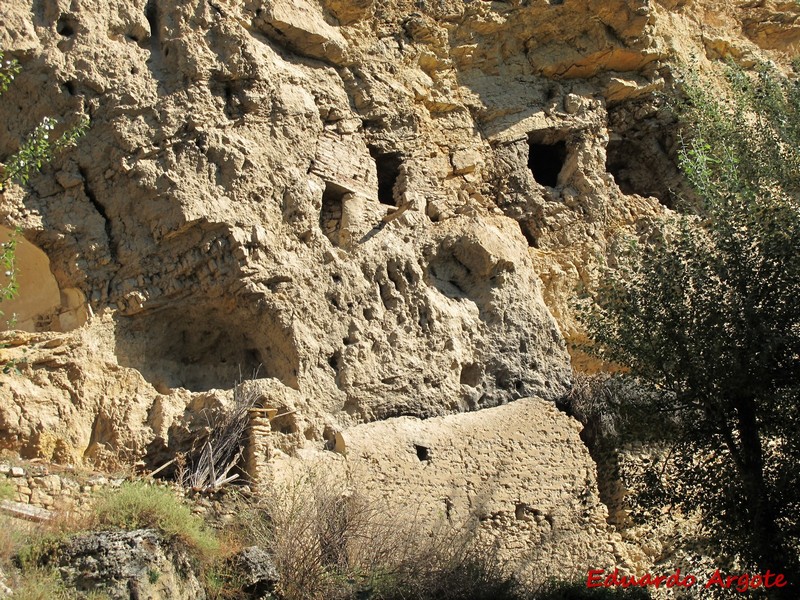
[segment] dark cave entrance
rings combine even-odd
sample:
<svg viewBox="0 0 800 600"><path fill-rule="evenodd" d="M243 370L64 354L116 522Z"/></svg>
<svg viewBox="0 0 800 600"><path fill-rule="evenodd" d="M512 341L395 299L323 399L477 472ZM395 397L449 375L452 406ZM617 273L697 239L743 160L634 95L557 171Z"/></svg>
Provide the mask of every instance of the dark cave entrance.
<svg viewBox="0 0 800 600"><path fill-rule="evenodd" d="M160 394L166 394L179 387L194 392L203 392L215 389L230 389L244 379L260 377L274 377L287 386L297 389L299 362L291 332L285 328L273 314L266 312L257 313L236 307L232 300L226 302L192 298L174 306L118 317L116 323L116 352L120 366L136 369Z"/></svg>
<svg viewBox="0 0 800 600"><path fill-rule="evenodd" d="M662 179L665 168L655 168L659 162L658 158L664 158L662 164L667 163L666 156L660 147L654 153L653 149L633 140L620 139L608 141L607 150L606 169L613 177L621 192L626 195L639 195L645 197L655 197L663 204L667 206L672 205L669 184Z"/></svg>
<svg viewBox="0 0 800 600"><path fill-rule="evenodd" d="M403 161L401 153L393 152L382 152L377 148L373 146L369 146L369 151L371 156L375 162L378 182L378 199L380 203L392 206L397 206L398 204L394 191L395 185L400 174L400 169Z"/></svg>
<svg viewBox="0 0 800 600"><path fill-rule="evenodd" d="M528 166L537 182L541 185L554 188L558 183L558 177L565 163L567 156L567 148L566 141L562 140L547 144L536 135L530 134L528 141L529 150L528 161Z"/></svg>
<svg viewBox="0 0 800 600"><path fill-rule="evenodd" d="M70 37L75 34L77 23L72 16L62 14L57 21L56 29L57 33L64 37Z"/></svg>
<svg viewBox="0 0 800 600"><path fill-rule="evenodd" d="M339 245L339 234L342 216L344 195L347 193L345 189L330 182L326 182L322 200L322 205L320 213L320 228L325 235L334 245Z"/></svg>
<svg viewBox="0 0 800 600"><path fill-rule="evenodd" d="M424 462L430 461L431 458L430 453L430 448L422 445L414 444L416 455L419 461Z"/></svg>
<svg viewBox="0 0 800 600"><path fill-rule="evenodd" d="M539 248L538 241L534 232L535 228L534 224L532 220L527 220L523 221L519 221L519 224L522 235L523 235L528 243L528 246L532 248Z"/></svg>

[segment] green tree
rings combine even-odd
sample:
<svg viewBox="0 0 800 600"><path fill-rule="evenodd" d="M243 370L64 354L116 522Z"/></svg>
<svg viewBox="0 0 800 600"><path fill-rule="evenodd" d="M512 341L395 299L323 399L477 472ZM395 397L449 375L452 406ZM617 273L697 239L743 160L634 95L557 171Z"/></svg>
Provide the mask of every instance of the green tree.
<svg viewBox="0 0 800 600"><path fill-rule="evenodd" d="M764 66L752 74L730 66L726 105L695 78L684 83L686 99L678 108L687 129L679 163L701 201L666 221L647 244L632 243L616 271L610 271L585 319L595 353L625 368L622 378L635 381L641 391L633 420L640 433L671 443L674 479L668 483L653 477L648 492L689 509L701 509L707 529L722 549L755 567L785 574L794 587L774 592L774 597L796 597L800 540L800 258L800 86Z"/></svg>

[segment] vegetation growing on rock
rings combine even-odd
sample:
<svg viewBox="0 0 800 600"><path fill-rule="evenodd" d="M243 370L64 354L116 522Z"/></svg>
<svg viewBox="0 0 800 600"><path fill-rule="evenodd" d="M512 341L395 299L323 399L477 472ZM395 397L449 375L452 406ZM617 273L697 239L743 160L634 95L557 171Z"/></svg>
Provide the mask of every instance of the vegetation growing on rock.
<svg viewBox="0 0 800 600"><path fill-rule="evenodd" d="M33 172L39 169L46 163L51 160L56 152L75 144L78 139L84 135L89 125L89 120L85 117L79 119L77 123L73 124L57 135L53 134L58 122L53 118L45 116L33 129L20 144L18 150L0 161L0 194L10 181L23 185L27 182ZM21 67L16 59L5 59L4 53L0 51L0 96L6 91L16 75L21 71Z"/></svg>
<svg viewBox="0 0 800 600"><path fill-rule="evenodd" d="M597 295L586 321L600 357L625 367L624 378L634 378L641 391L626 408L635 429L668 444L671 481L662 475L649 479L648 497L692 511L701 510L705 532L727 554L761 570L785 574L790 581L797 581L800 543L800 481L796 467L800 462L800 149L800 84L765 66L752 74L731 66L727 76L731 104L727 107L697 80L686 81L686 100L679 108L687 128L679 162L702 202L697 206L685 206L686 213L666 219L655 242L634 245Z"/></svg>

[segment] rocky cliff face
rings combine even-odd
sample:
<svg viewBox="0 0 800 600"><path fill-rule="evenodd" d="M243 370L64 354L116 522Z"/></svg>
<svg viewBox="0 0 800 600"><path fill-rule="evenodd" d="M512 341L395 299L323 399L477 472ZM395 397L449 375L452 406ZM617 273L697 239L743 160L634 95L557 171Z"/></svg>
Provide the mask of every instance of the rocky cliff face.
<svg viewBox="0 0 800 600"><path fill-rule="evenodd" d="M725 56L749 65L766 57L782 61L800 39L800 15L796 2L714 2L710 0L347 1L333 0L212 1L94 0L9 1L0 16L0 45L24 67L0 103L0 158L15 150L19 139L46 115L91 117L88 135L23 188L10 188L0 198L0 221L7 231L20 226L29 248L18 266L28 279L16 306L29 333L4 333L3 360L15 360L22 374L5 377L0 392L0 446L46 459L162 462L206 421L205 412L224 409L238 380L269 379L264 406L291 397L293 447L335 442L337 431L398 416L425 417L478 410L534 395L552 403L570 388L570 362L564 338L576 335L570 297L595 283L597 264L614 258L608 241L620 230L644 230L684 188L673 162L676 134L653 92L673 89L676 63L694 60L700 69ZM574 458L575 470L593 468L583 453ZM48 287L49 293L35 304L26 297Z"/></svg>

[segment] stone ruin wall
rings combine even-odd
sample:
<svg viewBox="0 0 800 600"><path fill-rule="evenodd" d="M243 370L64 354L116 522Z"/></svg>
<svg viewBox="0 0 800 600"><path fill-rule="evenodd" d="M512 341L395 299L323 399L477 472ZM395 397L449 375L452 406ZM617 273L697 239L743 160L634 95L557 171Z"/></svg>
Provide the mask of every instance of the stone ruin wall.
<svg viewBox="0 0 800 600"><path fill-rule="evenodd" d="M2 333L2 357L20 368L0 386L0 446L29 458L101 465L141 461L154 469L189 444L213 414L229 405L234 385L244 380L261 390L261 408L291 411L281 424L259 417L247 459L251 473L268 479L275 463L317 447L349 447L348 456L373 457L375 494L421 493L416 476L384 484L392 469L414 465L408 430L460 438L423 468L444 486L459 486L460 462L493 418L505 432L507 414L535 453L504 445L476 458L474 473L490 473L501 461L519 462L536 480L505 482L510 490L494 512L508 543L533 544L542 522L514 516L518 506L552 505L563 496L568 541L602 521L591 460L578 445L573 423L551 406L570 386L570 360L564 340L578 334L572 315L572 295L595 284L599 262L613 261L612 237L622 230L643 232L685 188L674 165L675 128L653 93L672 92L681 61L710 70L712 61L727 57L749 66L766 57L785 64L800 40L796 2L647 1L407 2L313 0L159 2L128 0L36 3L10 0L0 16L0 44L24 69L0 102L0 157L44 116L92 118L88 135L23 188L12 187L0 196L0 225L7 231L20 227L28 245L44 254L32 271L55 282L49 305L20 332ZM597 540L565 543L576 560L624 561L610 531ZM548 456L562 452L571 457L555 490ZM585 501L590 508L585 524L576 504Z"/></svg>
<svg viewBox="0 0 800 600"><path fill-rule="evenodd" d="M324 474L333 473L341 493L366 496L397 524L398 532L411 523L419 538L434 534L440 526L451 526L471 533L523 580L543 581L549 578L581 578L586 564L635 570L647 564L645 556L634 547L627 544L606 521L607 510L598 497L595 468L579 435L580 425L557 410L552 404L540 399L523 399L505 406L424 420L406 416L345 429L329 453L305 449L295 459L282 454L271 462L262 482L268 490L291 480L327 481Z"/></svg>

